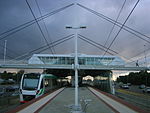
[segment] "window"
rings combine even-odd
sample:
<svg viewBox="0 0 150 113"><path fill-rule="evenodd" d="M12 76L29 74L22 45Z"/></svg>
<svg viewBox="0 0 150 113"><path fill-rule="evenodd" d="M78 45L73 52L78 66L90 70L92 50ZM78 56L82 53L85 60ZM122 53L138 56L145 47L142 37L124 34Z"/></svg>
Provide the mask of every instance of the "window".
<svg viewBox="0 0 150 113"><path fill-rule="evenodd" d="M40 76L39 74L25 74L23 79L23 83L22 86L24 90L34 90L38 88L38 84Z"/></svg>
<svg viewBox="0 0 150 113"><path fill-rule="evenodd" d="M44 88L43 87L43 80L42 78L40 89Z"/></svg>

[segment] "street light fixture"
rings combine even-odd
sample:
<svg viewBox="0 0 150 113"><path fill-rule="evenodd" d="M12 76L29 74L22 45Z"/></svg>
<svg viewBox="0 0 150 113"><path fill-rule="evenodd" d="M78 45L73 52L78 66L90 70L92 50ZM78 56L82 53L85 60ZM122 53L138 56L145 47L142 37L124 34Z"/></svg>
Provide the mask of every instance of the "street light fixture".
<svg viewBox="0 0 150 113"><path fill-rule="evenodd" d="M78 59L78 49L77 44L78 46L77 38L77 34L78 36L77 31L79 29L84 29L87 27L85 26L74 27L70 26L66 26L66 29L76 29L75 36L75 57L74 61L75 65L74 63L75 77L75 109L77 110L79 107L79 103L78 90L78 66L79 68Z"/></svg>

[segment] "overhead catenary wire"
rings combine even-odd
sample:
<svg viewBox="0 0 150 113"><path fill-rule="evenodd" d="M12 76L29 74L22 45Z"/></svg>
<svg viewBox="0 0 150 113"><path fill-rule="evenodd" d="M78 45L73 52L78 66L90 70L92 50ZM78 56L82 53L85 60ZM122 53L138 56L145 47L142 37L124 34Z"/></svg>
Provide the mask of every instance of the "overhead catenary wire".
<svg viewBox="0 0 150 113"><path fill-rule="evenodd" d="M33 54L39 50L45 49L47 47L47 43L46 45L39 47L35 49L31 50L30 51L25 53L25 54L19 56L14 59L11 60L14 60L21 59L23 57L27 56L31 54ZM61 41L69 39L69 37L74 37L74 34L72 34L67 36L66 36L53 42L49 43L52 47L53 46L57 43L61 42ZM53 44L52 45L52 43L53 43Z"/></svg>
<svg viewBox="0 0 150 113"><path fill-rule="evenodd" d="M115 27L116 23L118 20L123 9L125 5L126 1L127 0L124 0L123 4L119 12L114 24L113 25L109 33L105 43L104 45L105 47L107 43Z"/></svg>
<svg viewBox="0 0 150 113"><path fill-rule="evenodd" d="M80 39L88 43L101 50L105 51L106 50L93 43L92 42L85 39L80 36L79 35L79 39ZM115 55L113 53L109 52L107 52L111 55Z"/></svg>
<svg viewBox="0 0 150 113"><path fill-rule="evenodd" d="M144 54L143 56L131 62L124 63L127 65L127 64L131 64L135 62L137 62L137 60L140 61L145 59L145 58ZM150 58L150 55L145 56L148 58ZM142 63L138 63L141 64L142 64ZM145 63L143 63L143 64L144 64Z"/></svg>
<svg viewBox="0 0 150 113"><path fill-rule="evenodd" d="M131 59L135 58L141 55L142 54L144 54L144 52L150 51L150 48L146 49L146 50L141 52L130 58ZM140 58L138 58L134 60L132 61L134 62L136 61ZM130 63L129 61L128 63Z"/></svg>
<svg viewBox="0 0 150 113"><path fill-rule="evenodd" d="M41 18L41 20L42 20L42 19Z"/></svg>
<svg viewBox="0 0 150 113"><path fill-rule="evenodd" d="M54 44L53 44L53 46L56 46L64 42L69 40L75 36L72 36L65 39L64 39ZM44 47L44 48L42 48L41 50L39 50L40 51L36 50L36 52L33 52L34 55L36 53L37 54L37 53L40 53L48 49L48 47ZM38 52L37 51L38 51Z"/></svg>
<svg viewBox="0 0 150 113"><path fill-rule="evenodd" d="M146 38L147 38L150 39L150 37L145 35L146 34L144 34L129 27L125 25L124 25L122 29L123 29L128 32L136 36L136 37L141 39L149 43L150 43L150 41L149 41L145 39ZM80 4L76 4L79 6L94 14L103 19L113 24L115 24L115 20L112 19L102 14L95 11ZM122 24L120 22L116 22L116 26L121 27ZM136 62L130 59L132 58L129 59L125 58L129 61L134 62ZM140 36L144 36L142 37ZM145 37L144 39L143 37L144 37Z"/></svg>
<svg viewBox="0 0 150 113"><path fill-rule="evenodd" d="M149 49L142 51L144 52L141 52L136 56L135 55L132 59L140 55L143 54L143 55L135 59L131 62L127 62L126 64L130 64L134 62L139 61L143 59L147 60L146 59L147 57L148 59L150 55L146 55L146 52L150 50L150 48L147 48ZM148 63L147 62L147 61L144 62Z"/></svg>
<svg viewBox="0 0 150 113"><path fill-rule="evenodd" d="M6 57L13 59L13 57L9 55L6 54ZM4 53L0 53L3 57Z"/></svg>
<svg viewBox="0 0 150 113"><path fill-rule="evenodd" d="M88 40L96 44L97 45L102 46L100 47L104 48L105 51L107 49L107 47L92 40L91 39L84 36L80 34L78 34L79 36ZM109 49L110 51L116 54L117 54L119 53L111 49Z"/></svg>
<svg viewBox="0 0 150 113"><path fill-rule="evenodd" d="M132 9L124 22L117 33L114 38L110 44L108 48L105 52L103 56L107 53L108 50L112 45L118 36L122 29L125 24L133 12L140 0L137 0L137 1L133 8Z"/></svg>
<svg viewBox="0 0 150 113"><path fill-rule="evenodd" d="M18 53L12 50L7 47L6 46L7 51L9 51L15 55L20 55ZM4 47L4 45L0 45L3 49Z"/></svg>
<svg viewBox="0 0 150 113"><path fill-rule="evenodd" d="M0 40L7 38L9 36L13 35L13 34L18 32L36 23L36 20L34 19L18 26L4 32L0 34L0 38L1 36ZM58 9L46 14L41 17L36 18L38 22L39 21L40 21L53 15L61 11L62 11L67 8L72 6L73 5L75 4L71 4L69 5L68 5L64 7Z"/></svg>
<svg viewBox="0 0 150 113"><path fill-rule="evenodd" d="M95 44L104 48L103 50L106 51L107 47L100 44L82 35L78 34L79 36L87 40L88 40L89 43L91 43L91 42ZM120 55L119 56L124 58L125 59L129 61L133 61L128 58L124 56L113 50L109 48L109 51L113 52L113 55L116 54ZM111 54L112 54L112 53L111 52Z"/></svg>
<svg viewBox="0 0 150 113"><path fill-rule="evenodd" d="M7 37L12 35L30 26L36 23L35 19L34 19L18 26L4 32L0 34L0 40L7 38ZM38 22L39 21L40 21L51 16L64 10L67 8L68 8L74 5L75 4L70 4L68 5L53 11L44 15L40 17L36 18ZM10 52L15 54L16 52L12 50L7 48L9 51L12 51ZM1 44L0 46L3 47ZM17 56L19 55L17 54L16 54ZM13 37L8 37L11 38ZM10 58L12 58L11 56Z"/></svg>
<svg viewBox="0 0 150 113"><path fill-rule="evenodd" d="M56 46L60 44L73 38L75 36L73 36L69 38L56 43L57 44L53 44L53 46ZM32 53L34 54L40 53L48 49L49 47L45 48L43 48L43 49L37 52ZM26 58L28 58L33 55L29 55L25 57L24 56L24 60Z"/></svg>
<svg viewBox="0 0 150 113"><path fill-rule="evenodd" d="M75 36L73 36L69 38L57 43L57 44L52 45L55 46L56 46L60 44L73 38ZM48 47L44 49L39 52L40 53L48 49Z"/></svg>
<svg viewBox="0 0 150 113"><path fill-rule="evenodd" d="M52 41L52 40L49 33L45 23L44 19L42 18L43 23L48 37L50 40L51 43ZM42 17L42 13L39 5L37 0L35 0L35 2L37 6L40 13L41 18ZM52 50L55 55L55 52L56 54L55 49L52 45Z"/></svg>
<svg viewBox="0 0 150 113"><path fill-rule="evenodd" d="M148 43L150 43L150 41L145 39L146 38L142 38L145 37L149 39L150 39L150 37L147 36L142 33L140 33L140 32L133 29L129 27L124 25L122 29L123 29L128 32L134 35L138 38L143 40ZM115 23L115 20L112 19L102 14L95 11L80 4L76 4L79 6L94 14L103 19L113 24ZM116 26L121 27L122 25L122 23L118 22L116 22ZM141 37L142 36L144 37Z"/></svg>
<svg viewBox="0 0 150 113"><path fill-rule="evenodd" d="M37 20L35 15L28 1L29 0L26 0L26 2L29 8L31 13L35 20L39 29L41 33L43 38L44 38L45 42L49 48L52 54L54 54L52 50L52 49L48 43L48 41L44 34L44 33L40 25Z"/></svg>

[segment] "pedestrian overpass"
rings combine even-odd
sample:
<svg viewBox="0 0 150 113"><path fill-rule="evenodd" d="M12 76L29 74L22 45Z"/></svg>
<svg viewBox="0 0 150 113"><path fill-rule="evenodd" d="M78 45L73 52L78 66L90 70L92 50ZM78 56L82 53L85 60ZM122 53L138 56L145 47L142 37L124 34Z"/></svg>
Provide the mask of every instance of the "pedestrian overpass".
<svg viewBox="0 0 150 113"><path fill-rule="evenodd" d="M73 54L35 54L28 60L17 60L19 61L11 60L5 61L5 64L2 60L0 63L0 68L4 68L21 69L74 69L74 61L75 55ZM78 54L78 69L83 70L119 70L132 71L149 70L149 69L150 68L146 67L126 66L125 63L120 57L116 56L106 56L94 55Z"/></svg>
<svg viewBox="0 0 150 113"><path fill-rule="evenodd" d="M125 62L120 58L116 56L107 56L93 55L79 54L78 52L78 66L79 84L82 82L82 78L87 76L89 75L93 77L94 79L92 85L93 85L107 92L111 93L113 92L112 72L114 70L121 70L132 71L149 70L148 68L144 67L127 67L125 66ZM60 77L65 77L70 76L72 77L72 81L74 81L74 71L75 67L74 66L74 62L75 54L35 54L27 61L21 61L17 62L11 61L6 61L5 64L1 63L0 68L4 68L21 69L43 69L47 71L47 73L50 73ZM74 83L75 82L72 82L72 86Z"/></svg>

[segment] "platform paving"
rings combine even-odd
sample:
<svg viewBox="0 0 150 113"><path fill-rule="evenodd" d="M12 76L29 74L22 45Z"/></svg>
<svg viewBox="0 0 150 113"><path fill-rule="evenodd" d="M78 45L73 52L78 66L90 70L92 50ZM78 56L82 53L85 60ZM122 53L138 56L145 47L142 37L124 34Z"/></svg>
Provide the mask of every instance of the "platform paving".
<svg viewBox="0 0 150 113"><path fill-rule="evenodd" d="M74 88L66 88L65 90L58 95L51 101L38 112L42 113L71 113L71 109L70 108L74 103ZM99 99L85 87L80 87L79 90L79 94L80 100L83 99L88 99L92 100L90 101L88 106L86 110L86 113L114 113L114 111Z"/></svg>

